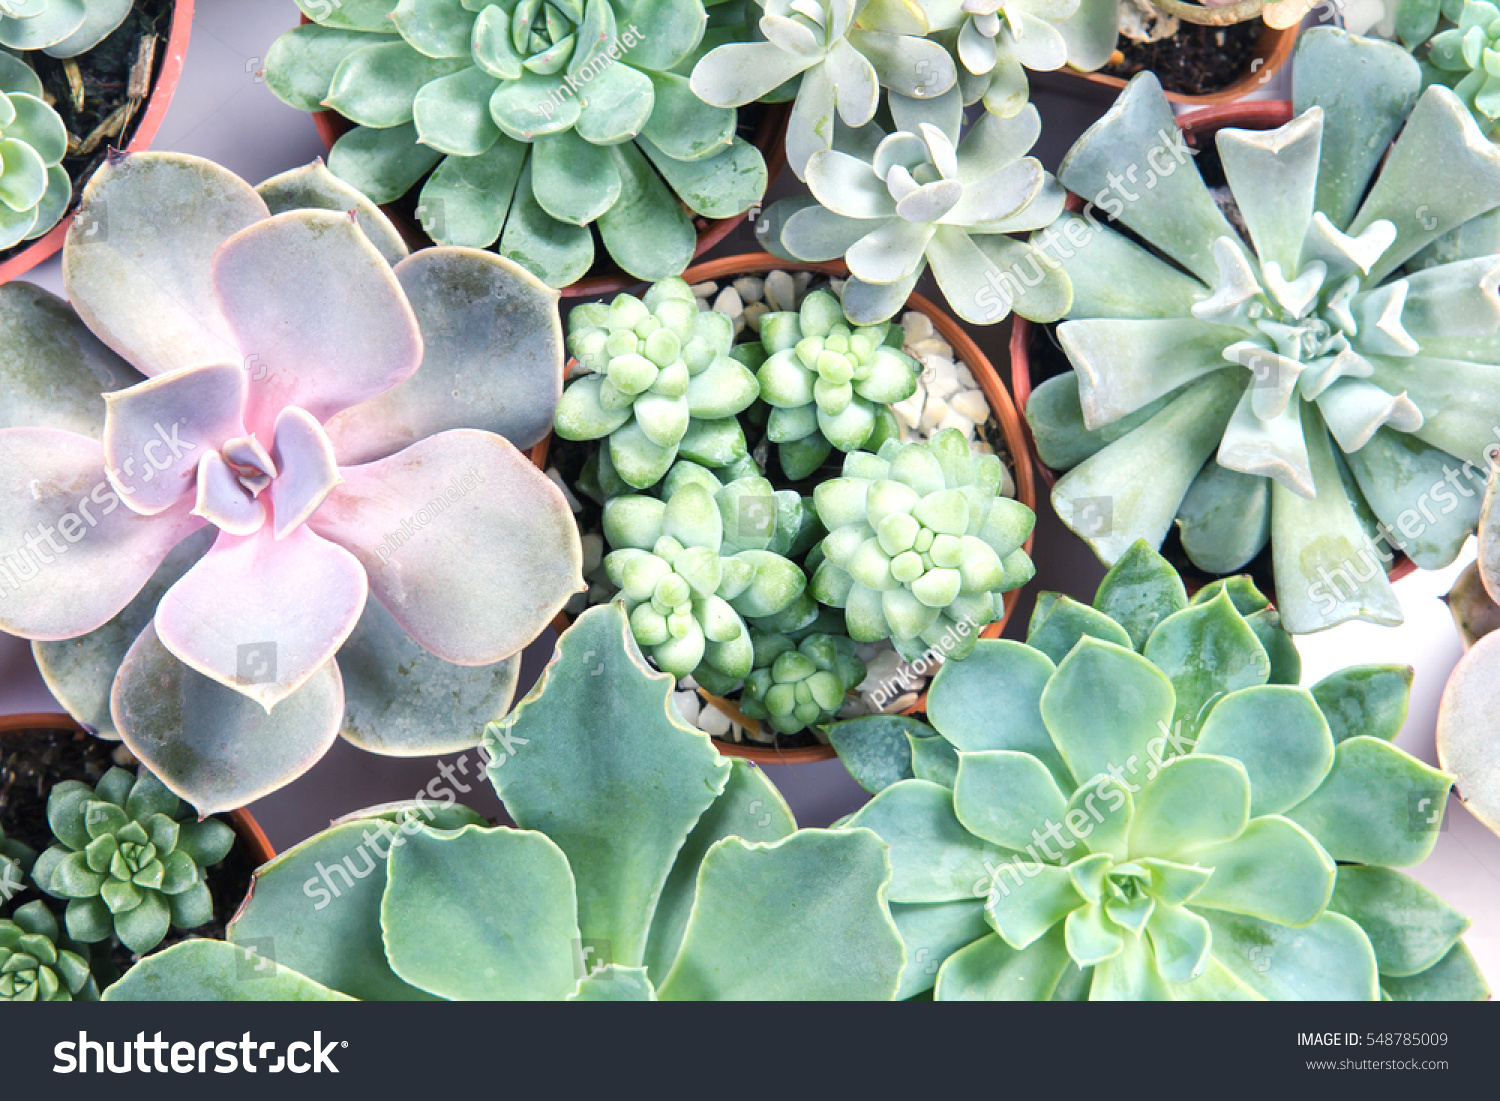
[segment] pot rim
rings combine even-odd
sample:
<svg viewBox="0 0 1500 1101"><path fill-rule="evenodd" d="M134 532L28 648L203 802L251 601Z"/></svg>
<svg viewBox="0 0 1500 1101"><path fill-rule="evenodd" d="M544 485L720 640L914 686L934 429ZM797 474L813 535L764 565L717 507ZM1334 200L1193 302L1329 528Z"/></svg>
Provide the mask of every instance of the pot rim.
<svg viewBox="0 0 1500 1101"><path fill-rule="evenodd" d="M1287 100L1260 100L1219 104L1183 114L1175 121L1193 145L1199 137L1208 138L1225 128L1241 125L1256 129L1270 129L1287 123L1292 117L1292 103ZM1008 347L1011 364L1011 388L1021 415L1022 428L1037 475L1049 488L1055 485L1060 475L1043 462L1024 414L1033 389L1029 359L1029 341L1032 324L1017 314L1014 319ZM1395 581L1416 572L1416 564L1404 554L1398 554L1387 572L1388 579ZM1201 577L1183 578L1191 593L1219 576L1202 573ZM1076 212L1082 209L1083 199L1070 192L1065 209Z"/></svg>
<svg viewBox="0 0 1500 1101"><path fill-rule="evenodd" d="M913 291L905 308L923 313L932 321L935 329L952 348L958 361L968 367L983 391L1005 441L1015 483L1015 499L1035 513L1037 506L1036 476L1030 439L1024 420L989 359L956 319L927 297ZM690 284L774 271L811 272L844 279L849 272L842 260L819 262L789 262L761 251L717 258L692 266L682 277ZM790 748L768 747L729 742L716 737L713 742L722 754L741 757L762 765L800 764L834 759L837 755L832 746L823 744ZM981 638L999 638L1018 604L1023 587L1005 593L1002 617L983 628ZM552 432L527 453L535 465L544 472ZM742 717L732 703L699 691L738 722ZM559 634L572 622L564 611L551 624ZM917 714L925 711L926 691L905 714ZM1034 528L1022 547L1031 555L1036 537Z"/></svg>
<svg viewBox="0 0 1500 1101"><path fill-rule="evenodd" d="M0 716L0 737L15 736L34 730L70 731L80 736L89 737L89 732L68 714L52 712L31 712ZM219 815L229 821L239 842L247 847L258 868L276 857L275 850L262 828L247 808L238 808Z"/></svg>
<svg viewBox="0 0 1500 1101"><path fill-rule="evenodd" d="M1300 26L1278 29L1263 23L1262 32L1252 53L1250 68L1242 77L1216 92L1195 95L1175 92L1164 92L1170 102L1183 105L1200 106L1232 103L1241 99L1268 83L1290 58L1294 50ZM1118 90L1124 88L1129 79L1098 72L1086 72L1065 66L1056 71L1070 77Z"/></svg>
<svg viewBox="0 0 1500 1101"><path fill-rule="evenodd" d="M174 0L173 14L165 47L166 54L134 134L124 151L139 152L148 149L158 133L177 90L185 64L191 32L195 0ZM56 226L0 265L0 285L17 278L51 257L62 248L77 210L77 204L70 204L70 208Z"/></svg>

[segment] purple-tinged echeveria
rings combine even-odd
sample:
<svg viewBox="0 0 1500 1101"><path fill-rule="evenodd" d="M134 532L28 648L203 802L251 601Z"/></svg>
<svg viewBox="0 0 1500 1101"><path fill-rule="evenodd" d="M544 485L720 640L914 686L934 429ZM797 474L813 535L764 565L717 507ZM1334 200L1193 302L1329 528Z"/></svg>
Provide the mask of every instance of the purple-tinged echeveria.
<svg viewBox="0 0 1500 1101"><path fill-rule="evenodd" d="M506 260L470 249L436 248L406 257L385 219L317 165L269 182L258 191L214 163L170 153L116 157L91 180L63 256L64 277L77 317L29 288L0 294L6 337L45 351L30 370L62 395L25 427L5 416L0 447L0 627L36 641L47 680L80 720L115 734L175 792L207 815L277 790L313 765L339 733L374 751L417 755L469 744L510 705L517 656L581 585L581 545L565 499L519 452L548 430L561 386L561 336L554 293ZM114 384L131 373L120 357L148 378L107 394L102 430L79 435L75 375L87 371ZM441 697L463 730L435 730L402 712ZM0 352L0 374L25 376L26 366ZM332 658L347 641L352 652L343 672ZM108 676L108 720L100 715Z"/></svg>

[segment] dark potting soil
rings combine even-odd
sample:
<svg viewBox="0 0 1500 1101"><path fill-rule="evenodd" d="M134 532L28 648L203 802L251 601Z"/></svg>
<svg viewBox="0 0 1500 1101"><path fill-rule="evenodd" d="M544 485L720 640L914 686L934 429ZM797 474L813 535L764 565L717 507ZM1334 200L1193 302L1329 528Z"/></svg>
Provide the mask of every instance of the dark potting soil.
<svg viewBox="0 0 1500 1101"><path fill-rule="evenodd" d="M0 735L0 823L7 839L21 842L40 853L53 842L46 815L47 798L52 788L61 781L74 780L93 785L117 762L114 755L121 745L65 730L38 729ZM212 922L189 932L172 928L155 952L196 936L223 940L228 925L249 889L256 862L246 845L239 839L223 861L206 870L206 880L215 904ZM138 957L119 944L96 946L94 966L101 989L131 966ZM17 905L44 900L62 925L65 902L41 894L31 885L14 900Z"/></svg>
<svg viewBox="0 0 1500 1101"><path fill-rule="evenodd" d="M1167 91L1190 95L1210 94L1224 89L1250 73L1255 49L1264 28L1259 18L1227 27L1211 27L1183 22L1175 34L1155 42L1136 42L1122 36L1117 40L1117 51L1124 56L1121 62L1107 65L1103 72L1127 79L1144 70L1153 72Z"/></svg>
<svg viewBox="0 0 1500 1101"><path fill-rule="evenodd" d="M93 49L73 59L55 59L40 51L25 53L22 58L33 67L44 86L44 96L60 114L69 134L69 152L63 162L73 184L72 210L89 180L113 148L124 148L135 134L164 61L175 0L136 0L133 8L120 27ZM10 258L35 242L25 242L9 250L0 250L0 262Z"/></svg>

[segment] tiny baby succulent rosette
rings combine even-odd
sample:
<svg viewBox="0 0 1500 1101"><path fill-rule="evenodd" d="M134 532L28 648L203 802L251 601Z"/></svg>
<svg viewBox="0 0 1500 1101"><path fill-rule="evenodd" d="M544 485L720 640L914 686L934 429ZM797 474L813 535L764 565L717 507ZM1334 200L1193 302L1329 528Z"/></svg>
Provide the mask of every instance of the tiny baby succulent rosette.
<svg viewBox="0 0 1500 1101"><path fill-rule="evenodd" d="M0 46L19 51L40 50L53 57L72 58L92 49L123 23L133 7L134 0L0 0Z"/></svg>
<svg viewBox="0 0 1500 1101"><path fill-rule="evenodd" d="M892 98L889 126L875 121L855 131L841 131L830 146L811 155L805 176L812 196L781 200L767 210L755 229L767 250L781 257L804 261L845 260L852 275L842 301L850 322L864 326L889 319L903 308L916 284L929 266L950 308L965 321L982 326L1000 322L1013 310L1034 321L1052 321L1066 314L1071 298L1068 278L1056 260L1013 235L1047 227L1062 211L1067 193L1029 152L1040 133L1040 116L1030 104L1009 119L986 113L966 127L961 99L956 93L926 101Z"/></svg>
<svg viewBox="0 0 1500 1101"><path fill-rule="evenodd" d="M440 244L493 247L556 287L578 281L596 262L594 227L609 257L628 274L647 281L677 274L689 264L698 242L691 214L716 219L740 216L762 197L768 173L761 151L737 136L738 112L706 104L690 89L688 75L709 19L701 0L444 0L353 0L340 4L298 0L310 23L290 31L273 45L266 59L266 83L286 103L305 111L335 110L356 125L332 147L331 170L378 203L394 202L421 184L418 214L427 233Z"/></svg>
<svg viewBox="0 0 1500 1101"><path fill-rule="evenodd" d="M219 999L675 1000L891 999L905 958L884 897L892 869L885 848L870 831L799 829L780 794L754 765L720 757L705 734L684 725L672 702L672 679L650 669L635 645L622 608L610 604L584 613L561 638L552 665L494 738L488 775L518 828L491 828L465 808L411 803L349 817L263 867L225 942L193 941L146 958L108 991L107 1000Z"/></svg>
<svg viewBox="0 0 1500 1101"><path fill-rule="evenodd" d="M91 179L62 257L71 306L22 283L0 288L0 373L6 380L0 471L6 509L0 527L0 623L32 641L47 684L80 723L123 742L166 786L206 815L240 806L301 776L340 736L377 753L420 756L476 744L485 723L504 714L513 697L521 651L582 584L579 538L564 498L518 451L546 435L560 387L562 346L554 292L495 254L444 247L408 256L388 220L318 164L254 188L213 163L172 153L116 156ZM450 724L434 729L429 710L436 699L452 710Z"/></svg>
<svg viewBox="0 0 1500 1101"><path fill-rule="evenodd" d="M235 841L231 827L213 818L200 821L161 781L143 768L136 774L114 767L92 788L78 781L62 781L49 792L47 818L57 842L39 856L31 875L40 890L67 901L65 924L70 939L93 944L116 936L132 953L143 954L158 946L171 927L193 930L213 918L213 900L205 879L204 870L225 858Z"/></svg>
<svg viewBox="0 0 1500 1101"><path fill-rule="evenodd" d="M88 948L65 938L53 914L42 901L35 901L19 907L8 919L0 919L0 1002L73 1001L98 1001L100 996L97 983L90 970Z"/></svg>
<svg viewBox="0 0 1500 1101"><path fill-rule="evenodd" d="M1188 559L1210 574L1232 574L1270 545L1280 614L1293 633L1316 631L1355 618L1393 625L1403 618L1385 568L1401 552L1425 569L1451 563L1475 526L1500 395L1500 271L1488 215L1500 205L1500 152L1481 134L1463 103L1443 86L1422 89L1417 63L1399 47L1320 27L1303 35L1297 51L1293 121L1271 131L1220 130L1216 147L1243 232L1232 225L1192 164L1152 173L1153 185L1118 194L1114 187L1146 151L1177 141L1171 110L1153 76L1141 74L1065 158L1058 179L1114 216L1123 230L1109 228L1092 215L1066 214L1034 242L1056 253L1073 282L1073 304L1056 334L1075 369L1037 387L1026 412L1043 462L1067 473L1053 490L1057 514L1109 564L1140 537L1158 546L1176 524Z"/></svg>
<svg viewBox="0 0 1500 1101"><path fill-rule="evenodd" d="M1448 0L1444 3L1416 3L1406 0L1397 5L1395 29L1402 42L1412 49L1422 65L1423 83L1448 86L1468 106L1481 130L1493 140L1500 130L1500 52L1500 8L1487 0Z"/></svg>
<svg viewBox="0 0 1500 1101"><path fill-rule="evenodd" d="M42 82L28 65L13 55L0 51L0 249L8 249L46 234L61 220L71 198L71 182L61 163L67 151L68 133L60 116L45 100Z"/></svg>
<svg viewBox="0 0 1500 1101"><path fill-rule="evenodd" d="M1451 780L1390 743L1404 720L1411 670L1377 665L1347 669L1303 690L1295 649L1246 578L1216 583L1190 603L1178 574L1143 542L1137 542L1107 575L1092 607L1058 596L1039 603L1028 643L984 639L966 660L943 665L928 694L929 729L909 738L908 779L895 776L846 824L871 829L891 845L894 870L889 899L909 954L900 997L932 990L939 999L1483 999L1489 993L1460 937L1469 923L1435 896L1392 867L1418 864L1434 846Z"/></svg>
<svg viewBox="0 0 1500 1101"><path fill-rule="evenodd" d="M752 635L755 667L745 681L739 708L747 717L767 722L780 733L790 734L831 721L844 706L846 694L866 679L866 666L858 657L855 644L848 636L813 633L797 641L785 634Z"/></svg>

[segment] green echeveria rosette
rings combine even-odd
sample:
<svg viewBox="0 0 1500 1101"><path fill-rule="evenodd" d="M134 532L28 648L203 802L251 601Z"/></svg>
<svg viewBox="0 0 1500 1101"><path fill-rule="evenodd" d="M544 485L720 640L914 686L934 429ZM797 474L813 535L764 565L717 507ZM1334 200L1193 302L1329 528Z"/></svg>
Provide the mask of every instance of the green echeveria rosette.
<svg viewBox="0 0 1500 1101"><path fill-rule="evenodd" d="M1147 544L1138 541L1105 578L1092 607L1058 596L1038 605L1028 641L982 640L966 661L944 664L929 689L928 716L935 730L908 739L908 778L894 776L848 824L872 829L893 847L892 911L909 949L903 997L934 987L938 999L1354 999L1486 997L1488 992L1460 937L1469 923L1394 867L1423 861L1436 841L1452 779L1390 744L1405 718L1411 670L1377 665L1347 669L1305 690L1291 640L1246 578L1214 585L1189 602L1180 577Z"/></svg>
<svg viewBox="0 0 1500 1101"><path fill-rule="evenodd" d="M48 798L47 816L57 842L38 858L32 874L38 887L53 897L68 899L65 920L69 937L85 943L97 943L114 935L133 952L145 954L161 942L170 927L193 929L213 919L213 901L203 871L222 860L235 842L232 829L216 819L199 820L161 781L143 768L136 776L114 767L92 789L76 780L56 784Z"/></svg>
<svg viewBox="0 0 1500 1101"><path fill-rule="evenodd" d="M555 419L556 432L565 439L583 441L607 438L610 467L628 486L646 490L661 481L684 448L690 457L710 457L706 449L727 447L745 453L743 433L734 417L757 399L756 376L730 355L734 341L733 322L724 314L700 310L689 286L677 277L654 285L641 300L622 293L609 304L591 303L574 308L568 318L568 349L587 373L571 382L563 393Z"/></svg>
<svg viewBox="0 0 1500 1101"><path fill-rule="evenodd" d="M4 828L0 825L0 912L25 887L26 877L31 871L37 855L32 849L22 843L6 837Z"/></svg>
<svg viewBox="0 0 1500 1101"><path fill-rule="evenodd" d="M40 50L55 58L71 58L90 50L120 26L132 9L135 0L5 0L0 5L0 46L19 51Z"/></svg>
<svg viewBox="0 0 1500 1101"><path fill-rule="evenodd" d="M1023 548L1036 517L1024 504L999 495L1005 473L996 455L972 455L963 434L950 428L921 443L884 442L877 455L856 451L846 455L841 476L820 484L814 492L815 509L829 533L820 546L824 558L808 589L818 602L844 610L850 638L864 643L889 638L903 657L913 661L933 646L959 659L971 651L981 630L1000 616L1004 593L1027 583L1035 569Z"/></svg>
<svg viewBox="0 0 1500 1101"><path fill-rule="evenodd" d="M810 726L830 721L844 704L846 693L865 679L866 667L857 655L855 643L846 636L811 634L797 642L785 635L754 635L755 668L746 679L740 701L740 711L749 718L765 721L782 734L794 734Z"/></svg>
<svg viewBox="0 0 1500 1101"><path fill-rule="evenodd" d="M298 0L311 23L287 32L266 56L266 82L281 99L302 111L334 110L356 124L331 150L329 168L378 203L395 201L422 183L417 216L435 242L498 250L557 288L578 281L596 262L593 228L618 267L648 281L678 274L689 264L698 242L692 215L715 219L739 216L761 198L768 178L761 152L736 135L737 111L707 105L692 92L688 78L709 22L701 0L399 0L353 0L339 4Z"/></svg>
<svg viewBox="0 0 1500 1101"><path fill-rule="evenodd" d="M892 403L903 401L915 392L920 365L899 347L904 333L898 323L850 326L839 298L827 289L807 294L797 312L769 312L760 319L760 344L749 353L756 359L764 357L757 371L760 398L771 407L766 426L767 438L776 444L781 469L791 481L802 481L818 469L834 446L845 453L866 447ZM879 435L896 435L895 425L888 425Z"/></svg>
<svg viewBox="0 0 1500 1101"><path fill-rule="evenodd" d="M720 501L700 479L670 485L665 500L641 495L617 496L606 503L603 515L604 536L612 551L603 559L606 573L624 601L635 641L660 669L680 678L690 675L722 690L752 672L755 653L745 620L776 616L796 604L806 588L806 577L796 564L776 552L761 548L739 549L726 539L726 525ZM722 491L720 497L747 528L763 534L774 524L774 499L769 494L748 504Z"/></svg>
<svg viewBox="0 0 1500 1101"><path fill-rule="evenodd" d="M1439 83L1451 88L1470 109L1483 132L1492 139L1500 132L1500 8L1486 0L1463 0L1463 5L1443 4L1445 14L1457 6L1450 19L1454 25L1436 33L1427 41L1425 54L1421 54L1424 79L1429 83Z"/></svg>
<svg viewBox="0 0 1500 1101"><path fill-rule="evenodd" d="M1397 551L1427 570L1451 564L1476 526L1500 386L1500 260L1496 257L1500 156L1458 97L1440 85L1423 89L1417 62L1395 45L1319 27L1302 36L1298 48L1292 122L1270 131L1220 130L1215 141L1245 232L1231 225L1178 143L1171 108L1152 75L1139 75L1066 157L1057 176L1071 191L1096 199L1154 252L1091 216L1068 213L1033 242L1056 254L1073 287L1073 305L1057 336L1076 370L1038 385L1026 409L1043 462L1067 473L1052 491L1058 514L1110 564L1140 537L1158 546L1176 525L1189 560L1210 574L1234 574L1269 545L1281 615L1295 634L1320 630L1354 618L1399 624L1403 614L1385 573ZM1129 199L1111 185L1144 149L1152 150L1153 178Z"/></svg>
<svg viewBox="0 0 1500 1101"><path fill-rule="evenodd" d="M58 113L43 99L43 85L32 69L19 59L0 50L0 249L11 248L44 235L62 219L71 197L71 182L61 163L67 151L68 132Z"/></svg>
<svg viewBox="0 0 1500 1101"><path fill-rule="evenodd" d="M89 965L87 948L64 938L56 920L44 903L37 901L18 908L9 920L0 920L0 1001L98 1001L99 991Z"/></svg>

